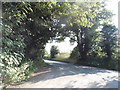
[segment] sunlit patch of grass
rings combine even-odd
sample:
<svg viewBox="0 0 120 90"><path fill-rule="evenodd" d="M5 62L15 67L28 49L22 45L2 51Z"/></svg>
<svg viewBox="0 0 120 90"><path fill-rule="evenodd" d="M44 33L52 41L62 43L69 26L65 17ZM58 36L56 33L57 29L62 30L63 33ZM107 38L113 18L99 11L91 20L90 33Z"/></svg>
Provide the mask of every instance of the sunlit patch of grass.
<svg viewBox="0 0 120 90"><path fill-rule="evenodd" d="M69 59L68 59L70 55L70 53L60 53L56 56L57 57L52 59L52 60L64 62L69 62Z"/></svg>
<svg viewBox="0 0 120 90"><path fill-rule="evenodd" d="M59 59L65 59L69 58L70 54L68 53L62 53L58 54L56 58Z"/></svg>

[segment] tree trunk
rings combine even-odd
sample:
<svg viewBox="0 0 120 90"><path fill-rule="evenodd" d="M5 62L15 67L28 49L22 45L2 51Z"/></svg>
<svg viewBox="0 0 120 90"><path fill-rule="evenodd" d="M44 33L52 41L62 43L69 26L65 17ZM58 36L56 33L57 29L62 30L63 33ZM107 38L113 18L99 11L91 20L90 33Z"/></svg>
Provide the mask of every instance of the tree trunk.
<svg viewBox="0 0 120 90"><path fill-rule="evenodd" d="M81 60L81 61L86 60L87 55L86 52L84 51L84 46L83 46L84 44L83 44L83 39L82 36L81 37L79 37L79 33L76 36L77 37L77 47L78 47L79 53L80 53L79 60L78 62ZM82 34L81 34L82 35Z"/></svg>
<svg viewBox="0 0 120 90"><path fill-rule="evenodd" d="M76 36L77 38L77 44L80 55L79 58L79 62L81 60L82 61L87 59L87 54L89 51L89 38L87 36L86 28L81 28L81 32L77 32ZM83 39L83 37L84 37L84 38Z"/></svg>

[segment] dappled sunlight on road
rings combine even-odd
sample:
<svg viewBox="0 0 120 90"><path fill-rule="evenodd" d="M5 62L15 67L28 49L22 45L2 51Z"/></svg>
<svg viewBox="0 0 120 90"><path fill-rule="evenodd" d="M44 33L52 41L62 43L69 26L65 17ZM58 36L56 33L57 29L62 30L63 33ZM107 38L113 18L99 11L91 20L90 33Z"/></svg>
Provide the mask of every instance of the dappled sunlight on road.
<svg viewBox="0 0 120 90"><path fill-rule="evenodd" d="M45 69L44 71L35 73L32 78L31 78L26 82L18 86L22 88L24 87L25 88L33 87L31 88L117 88L118 86L118 72L104 69L97 68L85 66L76 66L71 64L60 62L45 60L46 63L50 64L49 68ZM15 87L17 87L16 85Z"/></svg>

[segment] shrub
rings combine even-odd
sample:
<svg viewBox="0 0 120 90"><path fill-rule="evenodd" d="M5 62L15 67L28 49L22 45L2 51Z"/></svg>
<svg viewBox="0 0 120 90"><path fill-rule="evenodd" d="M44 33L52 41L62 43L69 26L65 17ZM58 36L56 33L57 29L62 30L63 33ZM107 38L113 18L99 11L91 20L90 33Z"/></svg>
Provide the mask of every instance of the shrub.
<svg viewBox="0 0 120 90"><path fill-rule="evenodd" d="M51 48L50 52L50 56L51 58L55 58L56 56L59 52L59 51L58 47L53 45Z"/></svg>
<svg viewBox="0 0 120 90"><path fill-rule="evenodd" d="M79 53L77 45L72 51L70 55L70 58L78 58L79 57Z"/></svg>
<svg viewBox="0 0 120 90"><path fill-rule="evenodd" d="M3 87L5 87L9 84L15 82L19 82L25 80L27 80L36 69L45 65L44 61L40 59L36 61L30 60L24 60L24 62L22 62L22 63L17 60L14 56L10 55L0 55L2 57L0 57L2 60L1 64L0 62L0 67L2 67L1 71L2 73L1 79L3 84Z"/></svg>

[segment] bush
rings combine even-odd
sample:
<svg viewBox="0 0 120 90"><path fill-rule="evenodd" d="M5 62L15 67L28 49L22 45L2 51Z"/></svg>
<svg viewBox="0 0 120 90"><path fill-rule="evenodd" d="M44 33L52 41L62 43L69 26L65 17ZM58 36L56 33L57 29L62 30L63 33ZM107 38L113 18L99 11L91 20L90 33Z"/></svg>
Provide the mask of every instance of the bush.
<svg viewBox="0 0 120 90"><path fill-rule="evenodd" d="M85 61L79 61L80 63L80 65L90 66L102 68L113 70L120 71L120 66L119 68L120 62L118 54L114 55L116 56L114 57L113 58L108 60L106 57L107 56L104 56L100 57L99 55L95 57L93 57L93 53L91 57L90 55L89 58ZM77 61L79 58L79 54L78 49L79 48L75 47L72 52L71 52L69 61L73 63L76 63L77 65Z"/></svg>
<svg viewBox="0 0 120 90"><path fill-rule="evenodd" d="M25 80L27 80L31 75L34 71L40 67L44 66L45 65L44 61L40 58L40 59L35 61L31 60L24 60L22 63L17 60L18 59L11 55L0 55L1 56L0 58L2 59L2 63L0 63L0 67L2 67L1 71L2 73L1 79L3 84L2 88L3 87L5 87L9 84L15 82L19 82Z"/></svg>
<svg viewBox="0 0 120 90"><path fill-rule="evenodd" d="M72 51L70 55L70 58L78 58L79 57L79 53L77 45Z"/></svg>
<svg viewBox="0 0 120 90"><path fill-rule="evenodd" d="M108 65L108 68L112 70L115 70L120 71L120 67L119 66L120 64L120 60L114 59L110 60L110 61Z"/></svg>
<svg viewBox="0 0 120 90"><path fill-rule="evenodd" d="M59 52L59 51L58 47L53 45L51 48L50 52L50 56L51 58L55 58L56 56Z"/></svg>
<svg viewBox="0 0 120 90"><path fill-rule="evenodd" d="M80 63L81 65L90 66L102 68L112 70L120 71L119 63L120 65L120 60L116 59L109 59L109 61L105 59L107 58L91 58L93 59L89 59L84 62L85 61L80 61Z"/></svg>

